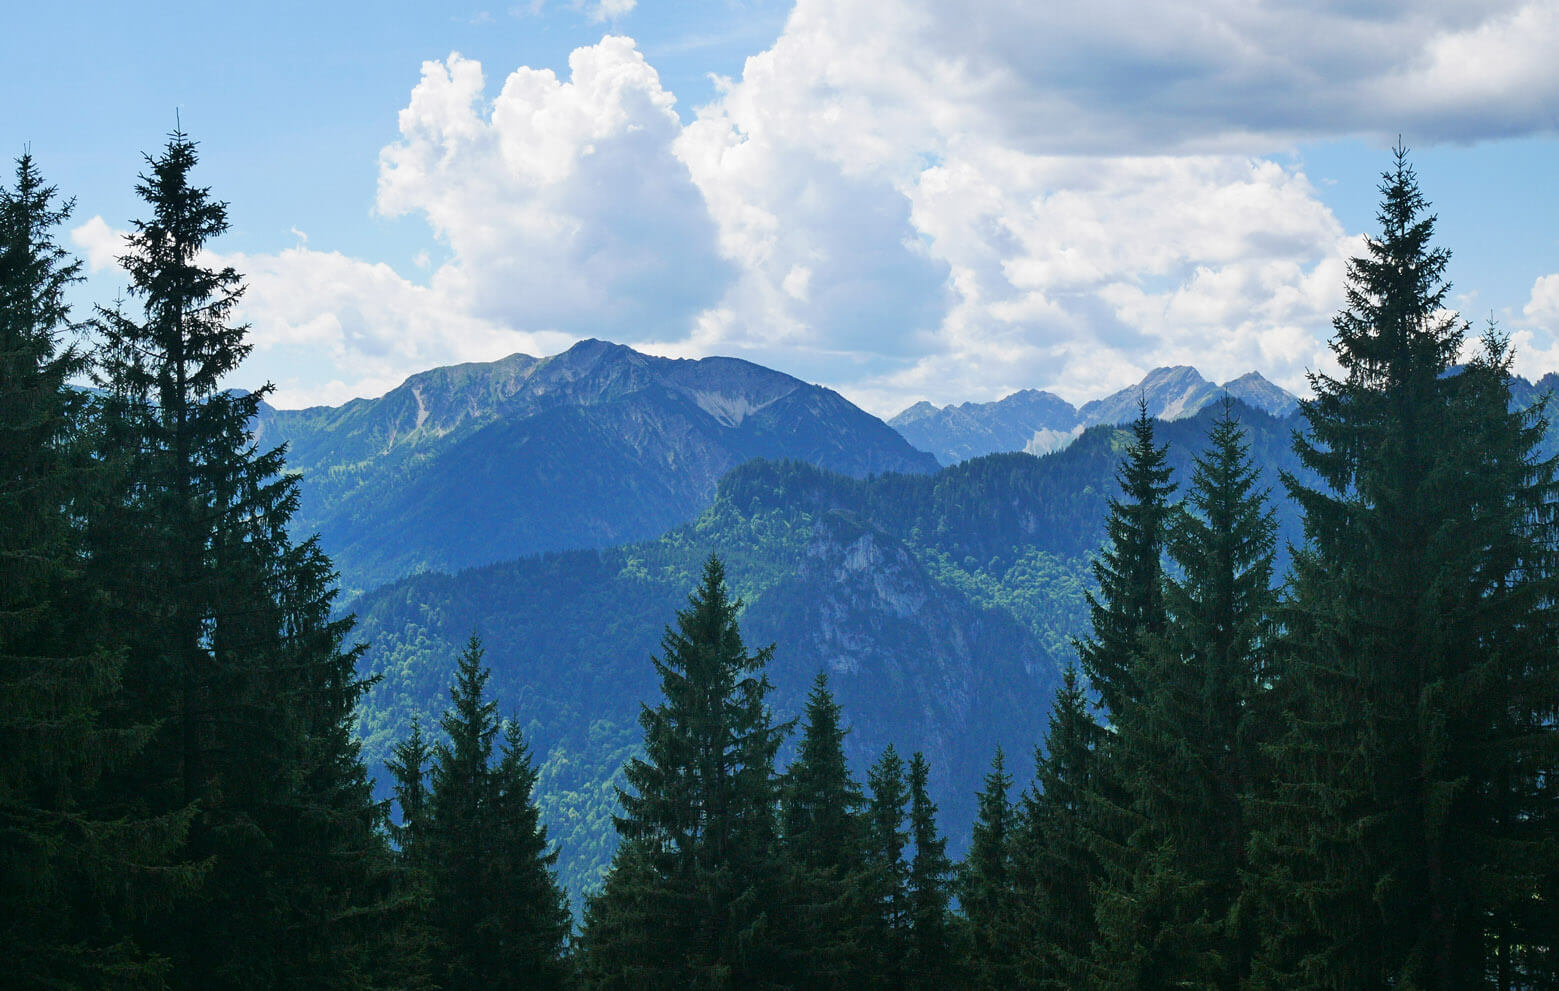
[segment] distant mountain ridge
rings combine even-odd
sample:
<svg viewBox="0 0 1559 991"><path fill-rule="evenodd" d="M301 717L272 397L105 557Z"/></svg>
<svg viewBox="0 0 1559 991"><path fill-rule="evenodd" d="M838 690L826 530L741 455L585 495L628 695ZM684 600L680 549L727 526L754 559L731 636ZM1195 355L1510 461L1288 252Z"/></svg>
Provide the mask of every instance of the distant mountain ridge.
<svg viewBox="0 0 1559 991"><path fill-rule="evenodd" d="M597 547L651 537L694 517L713 500L716 482L727 471L750 458L793 458L849 476L936 471L935 457L915 449L892 429L830 390L737 358L669 359L645 355L621 345L590 339L546 359L517 354L496 362L447 366L415 375L383 397L303 410L263 409L255 431L261 447L288 444L288 466L305 477L297 526L320 533L350 593L423 569L455 570L543 551Z"/></svg>
<svg viewBox="0 0 1559 991"><path fill-rule="evenodd" d="M1088 426L1126 423L1138 416L1139 402L1145 402L1150 416L1167 421L1192 416L1222 396L1231 396L1251 407L1281 418L1297 410L1298 399L1253 371L1219 386L1207 381L1190 365L1154 369L1139 383L1078 408L1051 393L1024 389L996 402L953 405L940 408L926 402L916 403L887 421L915 447L932 452L944 466L987 454L1021 451L1040 455L1066 446Z"/></svg>

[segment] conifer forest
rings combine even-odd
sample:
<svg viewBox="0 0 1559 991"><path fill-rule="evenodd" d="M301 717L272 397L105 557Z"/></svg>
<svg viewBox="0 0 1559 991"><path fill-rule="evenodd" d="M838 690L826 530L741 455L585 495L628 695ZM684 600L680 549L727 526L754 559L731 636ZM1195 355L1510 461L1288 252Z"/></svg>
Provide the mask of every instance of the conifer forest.
<svg viewBox="0 0 1559 991"><path fill-rule="evenodd" d="M82 266L60 242L73 202L23 153L0 192L0 985L23 988L618 989L1110 989L1528 991L1559 988L1559 464L1544 443L1550 400L1514 394L1511 345L1497 326L1475 329L1448 308L1445 248L1407 152L1399 147L1379 180L1378 226L1346 271L1346 304L1331 325L1336 373L1314 372L1279 472L1260 470L1245 405L1226 399L1201 420L1192 461L1178 472L1145 405L1114 448L1114 481L1087 510L1104 535L1077 581L1082 625L1050 646L1068 662L1024 753L995 750L958 811L937 806L935 754L913 737L882 746L863 775L845 755L854 719L821 669L795 712L777 705L768 670L785 645L743 638L744 602L722 556L705 551L651 658L555 656L558 667L616 664L650 685L609 795L603 873L585 890L569 890L558 864L569 838L550 831L530 712L499 705L490 640L472 630L438 690L442 715L397 724L382 764L364 756L364 701L378 684L322 541L297 525L302 478L253 428L269 390L226 387L251 346L239 315L245 274L210 261L230 218L200 169L196 141L176 129L134 182L142 211L123 244L124 294L86 312L70 303ZM973 826L952 843L945 823L955 813ZM987 513L973 484L962 497L975 517ZM617 604L591 599L603 626Z"/></svg>

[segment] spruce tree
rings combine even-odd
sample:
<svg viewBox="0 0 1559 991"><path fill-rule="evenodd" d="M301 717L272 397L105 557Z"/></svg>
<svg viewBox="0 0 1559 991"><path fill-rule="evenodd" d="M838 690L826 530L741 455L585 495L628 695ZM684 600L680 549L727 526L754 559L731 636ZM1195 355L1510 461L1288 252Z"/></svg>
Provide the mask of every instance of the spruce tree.
<svg viewBox="0 0 1559 991"><path fill-rule="evenodd" d="M1555 658L1554 465L1534 457L1541 419L1510 409L1508 354L1498 336L1487 338L1477 359L1457 373L1466 326L1445 308L1447 251L1432 246L1434 223L1403 148L1381 184L1380 233L1348 267L1347 307L1334 319L1333 349L1344 375L1314 374L1296 452L1321 485L1284 480L1304 512L1306 545L1295 557L1292 602L1282 615L1287 633L1273 677L1287 716L1269 755L1278 778L1251 843L1262 939L1252 971L1257 987L1553 987L1553 899L1558 832L1553 818Z"/></svg>
<svg viewBox="0 0 1559 991"><path fill-rule="evenodd" d="M747 653L736 618L743 604L727 595L723 563L711 555L689 604L662 638L662 655L652 660L661 678L662 702L642 708L645 756L631 760L625 770L629 789L618 792L623 814L614 818L623 846L587 919L604 925L583 935L586 974L596 986L626 986L630 979L646 987L767 987L783 981L768 911L778 900L779 857L776 813L779 785L773 759L789 725L774 725L765 701L770 687L763 670L774 648ZM647 947L632 930L640 926L657 934Z"/></svg>
<svg viewBox="0 0 1559 991"><path fill-rule="evenodd" d="M787 886L784 897L790 913L783 932L790 983L797 988L846 988L859 986L869 969L864 924L865 903L861 893L865 868L863 792L851 775L844 755L842 713L828 688L826 675L819 671L808 697L796 760L785 774L781 821Z"/></svg>
<svg viewBox="0 0 1559 991"><path fill-rule="evenodd" d="M386 766L392 777L394 802L399 810L399 822L388 821L388 830L395 847L390 919L391 949L386 955L387 971L397 976L396 984L406 989L434 987L434 948L437 941L433 900L430 841L431 799L429 778L433 748L422 731L420 720L414 717L410 736L394 745Z"/></svg>
<svg viewBox="0 0 1559 991"><path fill-rule="evenodd" d="M314 541L294 542L287 529L298 500L296 479L282 476L283 451L257 452L248 432L266 388L243 396L220 388L248 352L245 326L231 321L244 289L236 270L206 266L208 244L228 228L226 205L189 180L197 159L194 143L176 131L136 187L151 215L135 223L121 260L142 316L133 320L122 307L99 311L104 345L98 382L104 387L99 465L117 483L89 520L91 577L105 589L104 612L121 638L126 659L119 710L127 721L158 724L132 773L114 779L120 798L158 816L199 803L180 858L212 868L201 897L143 932L172 959L177 986L356 986L375 966L365 930L383 887L386 857L350 719L364 687L353 675L357 650L344 645L352 620L330 617L335 575Z"/></svg>
<svg viewBox="0 0 1559 991"><path fill-rule="evenodd" d="M110 713L121 678L122 657L104 647L104 630L95 623L97 591L83 576L81 519L91 511L92 467L87 456L87 397L69 384L86 370L87 357L63 339L78 331L65 297L80 268L53 240L54 230L69 217L71 202L60 202L28 153L17 160L14 188L0 187L0 563L0 734L5 740L0 768L0 949L9 981L18 986L156 985L166 964L132 939L131 923L144 913L166 910L170 897L189 890L199 869L172 867L192 810L188 806L155 816L124 807L102 792L102 779L122 772L143 746L151 728L143 724L115 725Z"/></svg>
<svg viewBox="0 0 1559 991"><path fill-rule="evenodd" d="M484 665L481 640L473 633L459 658L449 704L439 723L446 739L436 744L431 776L431 813L428 831L433 889L433 909L438 931L436 970L443 987L453 990L480 988L492 972L490 964L500 932L491 908L487 877L492 836L492 794L491 767L499 725L496 702L485 695L490 672Z"/></svg>
<svg viewBox="0 0 1559 991"><path fill-rule="evenodd" d="M1140 671L1144 638L1162 636L1167 624L1162 587L1164 541L1174 488L1167 460L1167 446L1155 445L1154 427L1143 400L1132 428L1132 438L1117 477L1123 496L1110 498L1105 547L1091 567L1099 590L1085 592L1093 635L1076 643L1083 669L1112 722L1119 723L1141 696Z"/></svg>
<svg viewBox="0 0 1559 991"><path fill-rule="evenodd" d="M1155 444L1153 423L1143 401L1117 478L1123 496L1110 499L1105 547L1092 566L1099 592L1086 594L1093 634L1075 643L1083 666L1109 720L1096 746L1096 760L1085 797L1094 861L1102 870L1095 901L1103 934L1113 927L1103 924L1113 905L1126 901L1143 866L1141 849L1132 840L1150 825L1134 801L1132 790L1144 757L1137 745L1141 739L1145 705L1150 699L1150 655L1165 634L1169 623L1164 598L1164 550L1174 488L1165 447ZM1119 948L1098 943L1086 962L1090 986L1103 988L1118 985L1122 968L1131 966L1132 957L1122 960ZM1141 934L1124 942L1134 955L1151 950Z"/></svg>
<svg viewBox="0 0 1559 991"><path fill-rule="evenodd" d="M1229 400L1212 428L1207 450L1197 457L1187 500L1171 517L1167 550L1176 567L1165 580L1168 629L1150 644L1141 669L1144 697L1112 741L1113 767L1123 783L1134 826L1121 855L1113 859L1101 896L1100 984L1105 986L1237 988L1248 969L1250 933L1240 923L1237 907L1246 860L1246 802L1258 782L1259 711L1275 597L1271 590L1275 523Z"/></svg>
<svg viewBox="0 0 1559 991"><path fill-rule="evenodd" d="M1021 803L1013 853L1015 901L1014 922L1008 932L1017 957L1017 986L1052 991L1079 987L1090 950L1097 936L1094 890L1103 878L1092 834L1092 797L1095 793L1102 731L1091 714L1091 704L1075 666L1067 666L1051 709L1043 752L1036 751L1035 781Z"/></svg>
<svg viewBox="0 0 1559 991"><path fill-rule="evenodd" d="M485 689L490 676L479 637L473 634L458 660L449 706L440 722L446 738L434 747L426 836L426 870L430 878L435 977L446 991L475 991L488 988L560 988L564 982L563 949L569 925L566 904L552 871L557 852L548 852L545 830L533 800L535 773L514 721L502 727ZM414 759L414 745L408 745L407 756ZM410 793L410 767L404 772Z"/></svg>
<svg viewBox="0 0 1559 991"><path fill-rule="evenodd" d="M929 766L923 754L916 751L909 764L910 834L914 847L907 880L907 899L909 918L909 950L906 962L906 987L926 991L962 985L959 949L956 945L950 910L952 891L953 866L946 854L946 839L940 835L936 821L937 808L928 794Z"/></svg>
<svg viewBox="0 0 1559 991"><path fill-rule="evenodd" d="M868 783L871 794L867 811L866 873L863 885L868 910L866 929L872 972L869 986L877 988L903 988L908 980L906 965L910 948L911 920L909 897L909 866L904 856L910 837L905 827L909 798L904 762L890 743L868 771Z"/></svg>
<svg viewBox="0 0 1559 991"><path fill-rule="evenodd" d="M1004 752L998 747L977 799L977 817L973 829L969 853L962 866L958 885L960 904L969 926L972 987L995 990L1013 987L1016 981L1013 934L1016 894L1012 869L1015 813L1009 794L1013 781L1005 769Z"/></svg>
<svg viewBox="0 0 1559 991"><path fill-rule="evenodd" d="M499 760L493 774L492 863L495 912L499 937L493 972L501 978L489 985L549 991L566 987L570 976L564 957L572 924L565 894L557 882L555 866L559 851L548 848L546 825L542 824L534 793L537 774L516 720L512 717L503 727Z"/></svg>

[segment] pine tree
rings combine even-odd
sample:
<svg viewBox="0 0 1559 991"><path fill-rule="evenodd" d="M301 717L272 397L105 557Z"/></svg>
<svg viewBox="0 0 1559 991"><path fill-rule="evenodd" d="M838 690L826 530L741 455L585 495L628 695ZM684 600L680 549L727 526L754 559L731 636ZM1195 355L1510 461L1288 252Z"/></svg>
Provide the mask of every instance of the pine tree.
<svg viewBox="0 0 1559 991"><path fill-rule="evenodd" d="M864 924L865 905L861 893L865 870L864 849L863 792L851 776L843 751L844 729L841 711L828 688L826 675L819 671L806 703L803 731L796 759L785 775L782 806L782 832L787 881L785 898L791 912L783 933L790 983L797 988L858 988L868 970Z"/></svg>
<svg viewBox="0 0 1559 991"><path fill-rule="evenodd" d="M1381 233L1349 267L1346 309L1335 318L1333 347L1344 377L1312 375L1315 397L1302 405L1307 425L1295 448L1322 487L1284 480L1304 512L1306 546L1295 558L1292 602L1283 615L1287 636L1273 678L1288 715L1269 756L1279 777L1251 843L1262 939L1252 972L1258 987L1553 987L1553 900L1558 831L1553 816L1556 723L1554 465L1533 457L1541 419L1509 411L1508 359L1503 342L1491 335L1473 365L1455 374L1466 326L1445 308L1447 251L1431 246L1434 223L1402 148L1382 182Z"/></svg>
<svg viewBox="0 0 1559 991"><path fill-rule="evenodd" d="M1004 766L1004 755L999 746L976 802L978 809L968 856L962 866L958 883L961 908L969 924L974 987L994 990L1014 987L1016 980L1013 933L1016 894L1012 869L1015 813L1009 794L1013 781Z"/></svg>
<svg viewBox="0 0 1559 991"><path fill-rule="evenodd" d="M1091 715L1091 705L1076 668L1068 665L1051 709L1044 750L1036 753L1035 782L1021 803L1013 856L1016 919L1008 934L1017 954L1017 986L1055 991L1080 987L1084 966L1097 935L1094 889L1103 878L1092 835L1092 806L1102 730Z"/></svg>
<svg viewBox="0 0 1559 991"><path fill-rule="evenodd" d="M1196 459L1188 501L1171 518L1167 548L1177 572L1166 578L1166 604L1170 622L1163 637L1149 644L1142 668L1143 699L1112 741L1112 754L1133 814L1134 828L1102 891L1099 963L1103 985L1170 988L1188 985L1235 989L1248 971L1250 933L1239 929L1237 907L1246 860L1245 801L1257 784L1260 693L1276 596L1271 592L1275 523L1228 400L1212 428L1207 450Z"/></svg>
<svg viewBox="0 0 1559 991"><path fill-rule="evenodd" d="M244 288L233 268L206 268L204 250L227 226L226 206L188 180L198 157L188 136L176 131L137 187L152 216L136 223L121 260L144 315L136 322L120 308L99 311L105 345L98 382L105 387L99 463L119 484L93 514L88 534L93 576L107 591L104 608L126 649L121 710L128 720L159 724L132 773L114 781L122 799L159 815L200 803L181 855L184 863L211 865L201 897L145 933L172 957L178 986L354 986L367 979L373 956L364 934L385 878L386 857L351 724L353 709L365 686L353 675L357 650L343 646L352 620L330 618L334 574L314 541L294 542L286 530L298 499L296 479L282 476L283 452L257 452L247 431L266 389L245 395L221 391L220 383L247 355L246 327L231 322Z"/></svg>
<svg viewBox="0 0 1559 991"><path fill-rule="evenodd" d="M172 855L183 840L191 809L150 817L105 800L99 783L135 757L151 731L145 724L116 727L106 715L118 689L123 659L102 647L103 631L94 625L95 589L83 580L81 518L90 510L91 468L85 452L86 398L68 383L85 371L87 358L61 338L77 331L65 298L67 287L79 278L79 265L53 242L53 230L68 218L72 203L60 203L27 153L17 160L15 189L0 189L0 527L0 733L6 742L0 768L0 953L6 961L7 980L21 986L154 985L165 963L134 943L128 924L139 914L167 909L169 898L190 889L200 872L172 867Z"/></svg>
<svg viewBox="0 0 1559 991"><path fill-rule="evenodd" d="M765 701L771 686L762 672L774 648L747 653L736 619L742 603L727 596L723 564L712 555L706 563L701 583L662 640L662 656L652 659L661 678L662 703L642 709L645 754L625 767L629 789L618 793L623 813L614 820L624 846L587 918L604 924L583 934L586 975L595 986L623 986L629 975L643 987L766 987L781 980L768 911L777 901L776 881L779 876L776 752L790 725L774 725ZM633 930L639 926L658 935L647 948Z"/></svg>
<svg viewBox="0 0 1559 991"><path fill-rule="evenodd" d="M930 799L928 791L929 766L923 754L916 751L909 764L910 833L914 848L908 875L909 950L906 965L906 987L928 991L962 985L957 949L950 911L953 866L946 854L946 839L940 835L936 822L937 807Z"/></svg>

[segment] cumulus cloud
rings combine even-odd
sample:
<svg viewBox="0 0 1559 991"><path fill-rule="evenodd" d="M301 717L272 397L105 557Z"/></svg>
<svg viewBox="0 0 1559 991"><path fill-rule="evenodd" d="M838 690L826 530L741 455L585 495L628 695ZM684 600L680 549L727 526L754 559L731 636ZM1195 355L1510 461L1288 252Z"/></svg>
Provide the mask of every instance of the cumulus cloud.
<svg viewBox="0 0 1559 991"><path fill-rule="evenodd" d="M992 398L1017 388L1039 386L1081 399L1127 384L1158 363L1193 363L1216 378L1257 368L1290 387L1303 388L1305 370L1325 363L1326 325L1341 300L1344 260L1356 247L1301 170L1257 157L1258 145L1241 153L1145 154L1142 136L1091 137L1081 104L1109 93L1080 94L1033 77L1024 48L1040 27L1034 18L1068 18L1051 7L995 4L971 19L949 4L817 3L801 0L773 48L752 57L675 144L717 221L721 251L737 267L737 279L685 341L661 346L680 353L696 339L828 381L878 412L891 413L914 399ZM1115 38L1140 37L1136 58L1147 58L1153 36L1117 10ZM1117 84L1074 64L1071 89ZM1219 126L1218 141L1245 126L1234 119ZM1092 21L1078 19L1058 27L1084 33Z"/></svg>
<svg viewBox="0 0 1559 991"><path fill-rule="evenodd" d="M1410 142L1553 132L1559 92L1559 8L1543 0L1324 2L1217 0L1184 5L1105 0L1084 7L987 0L975 10L951 0L797 0L780 36L688 118L631 38L610 35L571 54L566 73L520 66L492 92L482 65L458 55L425 63L381 159L376 205L383 217L421 217L444 247L413 283L388 268L307 247L245 259L259 360L323 347L344 374L328 389L361 391L438 362L557 351L579 336L606 336L668 355L738 354L834 387L884 415L917 400L991 399L1021 387L1047 388L1079 401L1128 384L1156 365L1186 362L1219 380L1255 369L1299 391L1307 368L1329 368L1329 319L1342 302L1345 260L1362 246L1325 206L1302 166L1285 156L1297 140L1406 134ZM1526 311L1532 349L1559 339L1559 275L1537 283ZM634 0L575 0L573 8L601 21L629 13ZM101 224L77 241L97 265L114 233Z"/></svg>
<svg viewBox="0 0 1559 991"><path fill-rule="evenodd" d="M1544 374L1559 369L1559 273L1542 275L1535 280L1529 299L1521 311L1521 324L1510 334L1515 353L1515 364L1517 372L1535 380Z"/></svg>
<svg viewBox="0 0 1559 991"><path fill-rule="evenodd" d="M573 51L567 81L548 70L523 67L512 72L489 103L481 64L457 55L423 65L422 76L399 120L401 139L382 152L377 207L385 216L421 215L451 250L452 258L432 275L433 286L478 318L525 330L630 338L667 326L687 326L698 311L715 301L729 271L715 249L715 232L703 199L670 147L682 129L670 94L629 38L608 36L598 44Z"/></svg>

